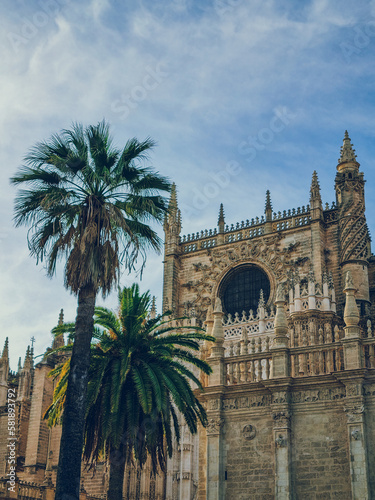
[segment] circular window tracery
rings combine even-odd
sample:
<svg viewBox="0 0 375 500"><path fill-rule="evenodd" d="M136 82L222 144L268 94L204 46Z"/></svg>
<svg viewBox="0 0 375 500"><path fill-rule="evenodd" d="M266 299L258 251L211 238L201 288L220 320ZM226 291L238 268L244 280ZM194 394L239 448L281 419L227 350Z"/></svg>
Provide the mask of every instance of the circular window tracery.
<svg viewBox="0 0 375 500"><path fill-rule="evenodd" d="M224 280L220 288L219 294L222 300L224 312L233 316L237 311L240 315L244 311L248 313L251 308L255 312L258 306L260 295L262 289L265 303L268 301L270 294L270 282L266 273L261 269L255 265L245 265L237 268L230 272Z"/></svg>

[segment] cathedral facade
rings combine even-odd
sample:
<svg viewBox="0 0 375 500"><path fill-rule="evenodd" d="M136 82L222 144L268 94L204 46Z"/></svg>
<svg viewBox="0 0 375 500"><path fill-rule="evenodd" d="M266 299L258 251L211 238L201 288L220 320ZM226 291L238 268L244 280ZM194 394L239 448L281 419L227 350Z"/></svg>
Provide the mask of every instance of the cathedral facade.
<svg viewBox="0 0 375 500"><path fill-rule="evenodd" d="M322 203L317 173L312 174L309 203L305 206L274 213L268 191L263 216L227 226L221 205L217 228L181 237L181 219L175 187L171 195L169 214L164 223L165 237L163 311L170 311L170 320L175 323L202 327L216 338L216 342L202 345L201 354L212 366L212 375L201 377L205 391L199 395L208 413L208 426L192 436L182 421L181 440L168 464L167 472L152 478L148 466L142 471L134 467L125 471L124 498L170 500L234 500L375 499L375 259L372 255L365 213L364 180L349 137L346 132L335 177L336 201L330 205ZM53 384L47 373L59 360L50 354L34 367L30 350L18 372L9 377L8 348L6 343L0 363L0 437L6 436L6 392L11 387L17 388L17 482L23 498L52 498L57 466L60 428L48 429L41 416L52 399ZM83 473L82 498L104 498L108 478L106 464L99 464L96 473ZM6 498L7 450L5 440L0 440L0 498ZM30 496L34 490L41 496Z"/></svg>

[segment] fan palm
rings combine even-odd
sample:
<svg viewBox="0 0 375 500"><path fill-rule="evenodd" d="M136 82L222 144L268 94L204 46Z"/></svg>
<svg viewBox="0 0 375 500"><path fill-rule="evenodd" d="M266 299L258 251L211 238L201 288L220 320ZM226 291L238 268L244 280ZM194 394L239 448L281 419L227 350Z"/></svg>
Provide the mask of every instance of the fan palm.
<svg viewBox="0 0 375 500"><path fill-rule="evenodd" d="M148 224L162 221L167 210L166 200L160 196L160 192L170 191L170 182L142 164L154 144L150 138L140 142L134 138L128 141L122 151L113 147L108 125L104 121L95 126L84 127L78 124L51 137L48 141L36 144L25 159L25 164L10 182L22 187L17 196L15 206L15 221L17 226L23 225L30 226L28 241L30 252L38 261L46 260L47 274L53 276L58 259L65 258L65 286L78 296L78 305L75 326L75 339L70 364L70 371L63 423L57 482L56 499L79 498L80 469L86 402L90 346L93 329L93 318L96 296L100 290L104 297L118 280L121 262L129 269L133 269L137 257L142 257L143 266L148 248L159 250L161 242L156 233Z"/></svg>
<svg viewBox="0 0 375 500"><path fill-rule="evenodd" d="M142 466L150 455L153 472L159 467L164 471L167 456L172 456L172 437L173 431L178 443L180 437L177 409L183 417L192 433L196 433L198 420L206 426L207 420L205 411L193 392L190 383L194 383L202 389L201 383L194 372L195 368L208 374L212 371L207 363L195 356L193 351L199 351L199 340L215 341L213 337L205 335L199 328L185 327L174 328L160 316L152 319L147 319L150 303L150 293L140 294L137 284L119 291L119 315L99 306L95 310L95 322L102 330L96 330L96 342L92 344L85 426L84 456L88 462L95 462L103 453L109 457L110 471L108 500L122 498L125 463L134 458ZM55 377L60 376L54 395L54 401L46 415L51 425L57 422L64 406L64 396L69 365L68 361L50 373Z"/></svg>

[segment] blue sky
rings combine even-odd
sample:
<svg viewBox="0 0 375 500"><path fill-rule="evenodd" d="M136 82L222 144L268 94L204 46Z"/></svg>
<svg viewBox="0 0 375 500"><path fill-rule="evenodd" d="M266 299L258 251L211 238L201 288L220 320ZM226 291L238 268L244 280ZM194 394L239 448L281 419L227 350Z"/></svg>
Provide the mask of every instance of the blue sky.
<svg viewBox="0 0 375 500"><path fill-rule="evenodd" d="M112 0L4 0L0 5L1 106L0 131L2 137L0 180L0 303L2 324L1 345L9 335L12 369L16 368L18 356L23 357L31 335L36 337L35 350L40 355L51 342L50 330L56 323L60 308L64 308L66 320L74 319L77 299L64 289L61 268L53 280L45 277L44 269L29 257L25 229L14 229L12 221L15 189L8 184L30 146L77 121L94 125L103 118L111 123L115 144L122 146L130 136L142 139L150 135L158 144L152 154L152 166L177 183L184 234L215 227L220 203L224 203L226 222L231 223L263 215L266 189L270 189L274 211L307 205L312 172L317 169L324 202L333 202L335 171L345 129L349 132L367 181L366 188L367 217L371 233L375 235L375 175L373 166L375 153L375 101L374 97L375 1L316 0L312 1L257 0L184 0L123 2ZM162 257L150 254L141 286L161 298ZM124 274L121 285L130 284L134 277ZM109 307L117 304L115 295L107 300Z"/></svg>

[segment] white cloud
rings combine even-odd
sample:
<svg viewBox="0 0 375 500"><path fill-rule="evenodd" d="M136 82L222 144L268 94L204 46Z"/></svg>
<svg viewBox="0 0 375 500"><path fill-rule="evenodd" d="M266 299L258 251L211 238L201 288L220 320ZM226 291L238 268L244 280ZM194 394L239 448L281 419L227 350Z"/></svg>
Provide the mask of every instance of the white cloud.
<svg viewBox="0 0 375 500"><path fill-rule="evenodd" d="M25 21L35 25L36 14L41 10L40 2L34 0L24 4L7 1L0 6L2 80L0 132L3 142L0 152L1 165L0 294L4 336L9 333L13 368L19 355L23 356L31 334L37 338L36 348L47 345L60 308L64 307L70 320L75 315L75 299L64 290L62 275L50 281L27 255L26 231L12 228L12 202L15 192L7 183L30 146L76 121L95 123L105 117L112 123L116 144L124 144L127 138L152 136L159 143L152 156L153 165L178 183L180 203L188 214L182 214L184 233L215 227L220 201L224 202L228 223L262 215L266 188L270 188L275 210L283 210L307 203L312 170L317 168L325 199L332 202L335 167L344 131L348 127L368 181L366 188L369 193L375 180L369 165L374 155L374 120L372 89L375 36L370 36L361 48L355 46L357 32L371 22L374 2L357 6L348 1L313 0L309 2L223 0L200 4L197 0L146 1L123 4L109 0L87 0L77 3L58 0L61 7L49 15L47 22L33 31ZM285 106L296 115L287 127L249 161L239 151L239 144L268 126L277 106ZM212 181L212 174L222 171L230 161L237 161L243 170L201 208L192 207L192 196ZM162 257L150 256L143 283L161 296ZM23 37L28 25L30 37L15 48L9 37L10 32ZM349 58L343 53L342 43L352 44L356 50ZM158 75L151 86L145 86L151 68ZM368 213L375 212L371 196L368 200ZM130 277L123 276L123 282L129 283Z"/></svg>

